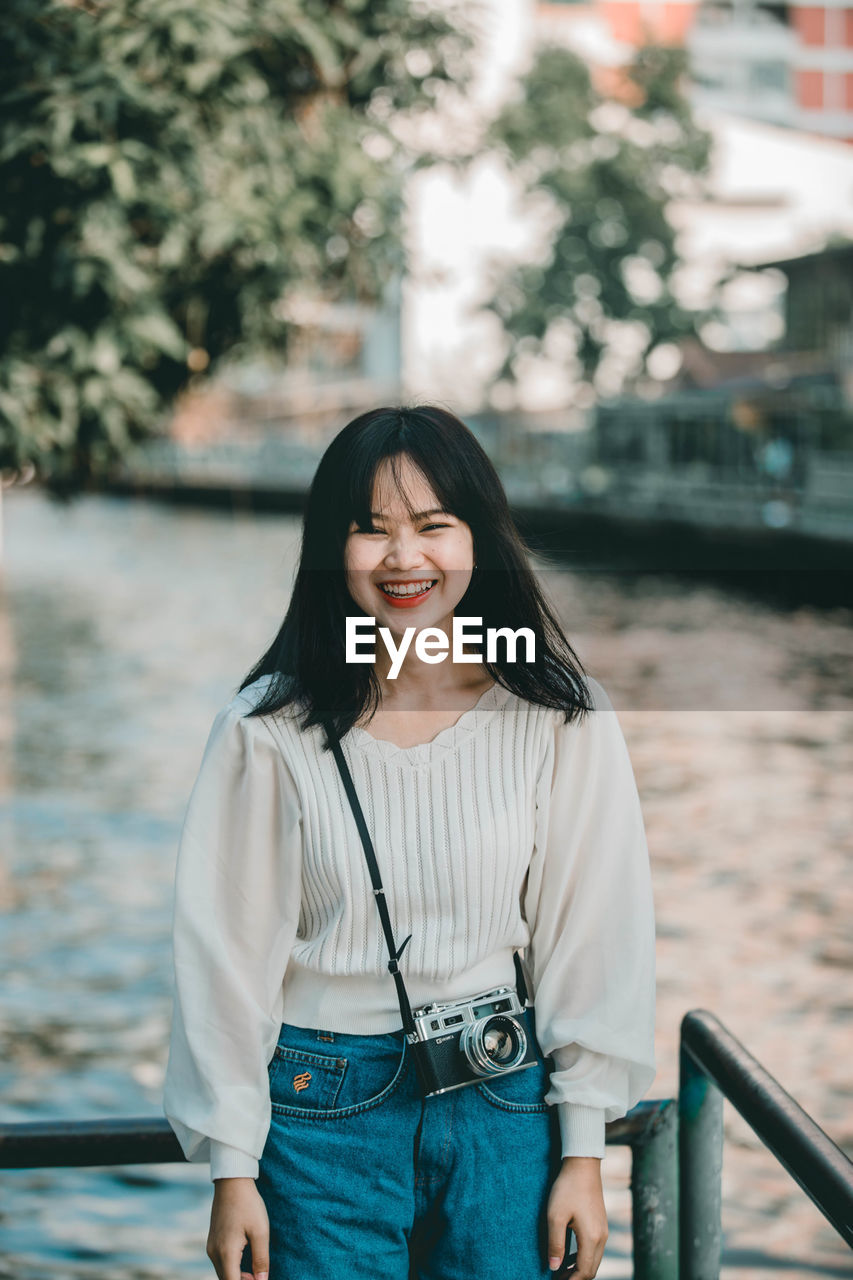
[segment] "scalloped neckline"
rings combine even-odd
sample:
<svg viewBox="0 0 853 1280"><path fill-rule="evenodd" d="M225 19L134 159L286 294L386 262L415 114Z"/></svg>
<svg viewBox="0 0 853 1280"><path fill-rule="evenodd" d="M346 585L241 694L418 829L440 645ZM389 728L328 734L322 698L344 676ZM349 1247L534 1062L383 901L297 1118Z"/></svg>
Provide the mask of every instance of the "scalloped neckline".
<svg viewBox="0 0 853 1280"><path fill-rule="evenodd" d="M389 740L376 737L363 728L354 725L347 735L361 747L385 758L398 758L406 760L428 759L434 752L452 747L469 735L477 726L477 718L484 713L490 713L503 703L511 691L496 682L484 692L473 706L464 711L454 724L446 727L428 742L402 747Z"/></svg>

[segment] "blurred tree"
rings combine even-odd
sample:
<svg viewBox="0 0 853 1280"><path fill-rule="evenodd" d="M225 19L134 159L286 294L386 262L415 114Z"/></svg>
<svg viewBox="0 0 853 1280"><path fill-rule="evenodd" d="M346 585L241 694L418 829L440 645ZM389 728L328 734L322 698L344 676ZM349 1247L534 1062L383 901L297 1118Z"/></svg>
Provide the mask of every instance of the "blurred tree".
<svg viewBox="0 0 853 1280"><path fill-rule="evenodd" d="M665 213L670 199L697 194L709 164L710 136L696 125L681 87L685 70L684 50L660 46L640 48L615 97L607 99L593 87L586 65L567 48L542 48L520 86L520 97L508 103L490 126L486 144L497 149L523 182L524 197L539 213L544 244L538 261L497 267L487 308L500 318L508 339L505 361L495 380L515 380L519 356L549 354L573 369L579 390L578 403L590 403L595 393L611 394L644 374L648 354L656 345L694 331L697 317L680 308L670 286L679 262L674 230Z"/></svg>
<svg viewBox="0 0 853 1280"><path fill-rule="evenodd" d="M192 378L238 350L286 352L289 331L280 303L293 288L374 303L401 262L400 217L402 172L431 158L409 156L388 124L394 115L429 109L449 82L464 89L470 36L452 12L405 0L28 0L8 0L0 35L0 185L0 288L7 303L0 318L0 467L19 468L30 462L54 495L71 495L99 476L137 440L160 428L173 398Z"/></svg>

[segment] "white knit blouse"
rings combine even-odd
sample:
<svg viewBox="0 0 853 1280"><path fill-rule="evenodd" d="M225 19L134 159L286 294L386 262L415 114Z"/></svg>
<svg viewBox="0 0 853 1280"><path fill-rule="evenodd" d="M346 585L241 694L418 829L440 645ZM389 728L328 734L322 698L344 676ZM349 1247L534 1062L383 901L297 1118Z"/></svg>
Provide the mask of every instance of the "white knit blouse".
<svg viewBox="0 0 853 1280"><path fill-rule="evenodd" d="M375 849L396 942L412 935L399 963L412 1007L476 994L516 980L512 951L523 948L522 960L541 1050L555 1060L545 1101L557 1105L563 1155L604 1156L604 1122L621 1117L642 1097L654 1078L654 920L647 845L635 778L617 716L601 685L589 679L595 710L567 725L561 711L534 705L495 683L457 722L426 743L405 749L354 727L341 740ZM358 1034L384 1033L402 1026L397 996L361 841L333 754L323 750L320 726L302 732L292 707L271 717L244 718L270 677L262 677L222 707L213 723L187 809L178 850L173 915L174 999L163 1109L188 1161L210 1161L210 1177L257 1176L271 1118L268 1069L283 1022Z"/></svg>

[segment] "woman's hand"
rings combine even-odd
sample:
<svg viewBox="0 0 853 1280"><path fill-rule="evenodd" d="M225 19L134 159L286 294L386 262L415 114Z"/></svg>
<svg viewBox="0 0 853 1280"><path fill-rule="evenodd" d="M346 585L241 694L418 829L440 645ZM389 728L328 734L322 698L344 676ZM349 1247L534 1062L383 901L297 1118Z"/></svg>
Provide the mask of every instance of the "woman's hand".
<svg viewBox="0 0 853 1280"><path fill-rule="evenodd" d="M563 1264L568 1227L574 1231L578 1244L577 1265L571 1273L573 1280L593 1280L600 1264L608 1235L608 1230L601 1178L601 1160L593 1157L564 1157L560 1171L552 1186L547 1209L549 1267L555 1271Z"/></svg>
<svg viewBox="0 0 853 1280"><path fill-rule="evenodd" d="M214 1180L214 1195L206 1251L220 1280L254 1280L267 1280L269 1268L269 1221L266 1207L252 1177L227 1177ZM240 1262L247 1240L251 1246L253 1273L241 1271Z"/></svg>

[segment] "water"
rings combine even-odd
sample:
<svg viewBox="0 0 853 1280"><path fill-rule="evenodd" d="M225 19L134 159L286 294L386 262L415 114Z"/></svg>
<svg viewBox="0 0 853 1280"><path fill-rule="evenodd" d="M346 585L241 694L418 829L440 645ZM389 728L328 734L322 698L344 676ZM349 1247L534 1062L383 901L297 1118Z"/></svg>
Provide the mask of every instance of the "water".
<svg viewBox="0 0 853 1280"><path fill-rule="evenodd" d="M171 1002L170 916L174 861L181 820L212 718L277 631L292 583L300 529L298 518L196 511L106 497L87 497L68 509L55 507L37 492L12 490L5 493L6 561L0 586L0 951L6 978L0 990L0 1120L159 1115ZM659 932L658 1078L649 1097L675 1093L679 1018L690 1006L713 1009L849 1153L853 1148L853 1110L849 1069L853 822L853 704L850 612L802 609L790 614L695 583L543 571L542 578L581 657L612 695L631 749L652 853ZM204 1252L212 1189L205 1166L141 1166L0 1172L0 1275L27 1278L209 1276L213 1269ZM851 1273L850 1253L728 1108L725 1168L726 1277ZM611 1147L605 1167L612 1236L600 1277L629 1275L628 1151Z"/></svg>

